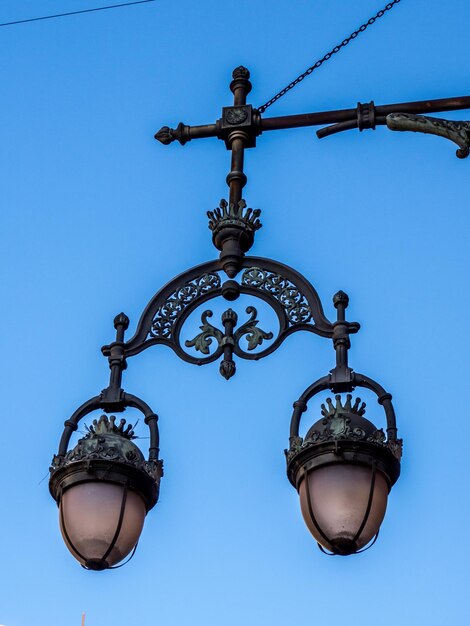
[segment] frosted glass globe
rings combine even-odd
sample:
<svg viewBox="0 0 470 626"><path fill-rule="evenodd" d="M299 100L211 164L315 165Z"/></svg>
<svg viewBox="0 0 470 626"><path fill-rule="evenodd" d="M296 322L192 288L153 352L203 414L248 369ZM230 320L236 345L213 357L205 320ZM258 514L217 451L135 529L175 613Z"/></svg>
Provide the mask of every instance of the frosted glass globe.
<svg viewBox="0 0 470 626"><path fill-rule="evenodd" d="M329 550L344 555L356 552L368 544L377 533L385 515L389 490L387 481L381 472L376 471L372 500L368 515L367 511L372 482L372 471L370 467L348 463L339 463L322 466L309 472L302 481L299 490L302 515L310 531L320 545ZM366 516L366 520L362 530L360 530Z"/></svg>
<svg viewBox="0 0 470 626"><path fill-rule="evenodd" d="M135 492L128 490L121 527L117 537L115 537L118 528L124 492L124 486L103 481L91 481L75 485L64 491L60 500L59 513L61 531L66 545L75 558L82 564L93 569L104 569L115 565L124 559L132 550L136 544L142 531L146 513L146 509L143 499ZM114 545L109 549L114 540Z"/></svg>

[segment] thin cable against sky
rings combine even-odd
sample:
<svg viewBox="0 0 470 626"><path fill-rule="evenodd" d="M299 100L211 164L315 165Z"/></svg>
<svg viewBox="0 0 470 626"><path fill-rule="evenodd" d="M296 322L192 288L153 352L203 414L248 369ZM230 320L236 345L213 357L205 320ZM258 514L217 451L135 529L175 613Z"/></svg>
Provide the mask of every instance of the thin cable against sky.
<svg viewBox="0 0 470 626"><path fill-rule="evenodd" d="M111 5L89 9L86 9L72 12L43 16L21 20L13 21L12 22L0 23L0 27L14 25L22 24L30 22L38 21L62 17L106 10L152 2L154 2L157 0L133 0L135 1L112 5Z"/></svg>

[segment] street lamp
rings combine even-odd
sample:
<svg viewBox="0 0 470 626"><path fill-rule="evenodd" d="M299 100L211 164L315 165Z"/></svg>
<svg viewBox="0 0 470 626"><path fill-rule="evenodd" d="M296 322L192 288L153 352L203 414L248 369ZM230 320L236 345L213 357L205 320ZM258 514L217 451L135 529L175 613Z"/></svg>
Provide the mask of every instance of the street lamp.
<svg viewBox="0 0 470 626"><path fill-rule="evenodd" d="M123 418L116 427L115 417L102 415L89 429L87 436L79 441L77 445L63 457L54 461L56 468L51 477L50 488L59 505L60 528L67 547L79 562L88 569L99 570L114 567L134 550L142 530L146 514L157 503L161 466L160 461L146 462L141 451L132 441L134 435L131 425L124 429L125 423Z"/></svg>
<svg viewBox="0 0 470 626"><path fill-rule="evenodd" d="M470 108L470 97L464 97L376 106L371 102L351 109L269 118L261 117L266 105L257 110L245 102L251 87L247 68L235 68L230 88L234 96L233 106L223 107L221 118L213 124L193 127L180 123L175 130L164 126L154 137L165 145L177 140L183 145L196 138L215 137L224 141L231 154L231 169L228 175L229 198L208 214L213 243L220 253L219 258L193 267L175 278L156 293L143 312L132 339L123 341L130 320L122 313L115 318L116 340L101 349L110 362L110 383L106 389L80 406L66 423L58 451L51 465L50 492L58 504L61 530L68 549L85 568L99 570L116 566L135 550L147 512L156 504L163 470L159 454L158 417L143 400L122 390L122 374L129 358L156 344L166 345L188 364L205 365L220 359L220 373L228 381L236 372L235 358L258 360L274 352L288 336L298 331L307 331L332 340L337 362L331 371L312 384L294 404L287 458L288 479L299 492L301 509L306 524L323 551L344 556L359 552L376 539L386 508L389 491L399 477L402 442L398 437L391 397L379 383L349 367L350 335L359 331L359 323L346 321L347 295L340 291L333 297L337 320L328 321L315 288L299 272L273 259L246 256L261 225L259 210L248 209L241 195L247 180L244 170L244 150L256 146L256 139L263 131L329 124L317 133L320 138L346 129L375 129L377 125L386 125L392 130L408 130L441 135L459 144L458 157L468 156L470 144L470 124L425 117L421 113ZM260 328L255 305L246 309L248 319L239 324L238 315L230 307L222 314L221 324L211 323L212 311L208 309L202 314L201 332L182 344L181 331L188 317L197 307L218 297L233 302L242 294L265 301L274 311L280 324L277 336ZM117 422L112 414L130 407L140 411L150 431L150 445L147 460L134 443L132 427ZM365 418L365 404L350 394L358 387L372 391L385 412L386 432ZM335 403L329 398L322 407L322 417L312 425L303 439L299 434L300 420L313 396L328 390L336 395ZM81 420L96 410L105 411L73 449L69 450L70 438Z"/></svg>
<svg viewBox="0 0 470 626"><path fill-rule="evenodd" d="M114 567L135 550L147 513L158 501L160 480L163 473L162 461L158 459L158 418L146 403L121 389L122 370L126 367L124 355L124 333L130 323L128 317L121 313L115 319L116 339L110 351L109 360L111 373L109 387L99 395L86 402L66 421L58 452L52 460L49 488L59 507L60 528L66 545L75 558L87 569L100 570ZM72 450L68 450L70 439L80 420L99 409L109 412L123 412L129 406L141 411L150 430L150 444L148 461L133 441L134 433L131 425L126 426L123 418L117 426L115 417L103 415L88 428L88 432Z"/></svg>

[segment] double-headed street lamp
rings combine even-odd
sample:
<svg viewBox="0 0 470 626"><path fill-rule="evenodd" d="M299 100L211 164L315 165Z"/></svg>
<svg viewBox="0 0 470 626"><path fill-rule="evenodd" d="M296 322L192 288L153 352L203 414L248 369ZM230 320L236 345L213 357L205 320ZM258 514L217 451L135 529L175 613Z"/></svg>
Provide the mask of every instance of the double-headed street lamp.
<svg viewBox="0 0 470 626"><path fill-rule="evenodd" d="M224 141L231 154L231 169L228 175L229 198L208 214L213 243L220 252L219 258L191 268L169 282L148 302L131 340L123 340L130 321L123 313L115 317L116 340L101 349L110 362L110 385L99 394L82 404L66 422L58 452L52 460L50 490L59 507L60 526L67 548L85 568L99 570L116 566L135 550L147 512L156 504L163 470L159 454L158 417L143 400L122 390L122 373L129 358L156 344L168 345L182 359L197 366L220 360L220 372L228 381L236 372L235 358L257 360L272 354L292 332L308 331L332 340L337 362L330 372L316 381L295 401L286 456L288 479L299 492L302 516L322 551L340 555L354 554L376 540L386 509L388 494L399 476L402 441L398 437L391 395L377 382L349 367L350 335L358 332L359 324L345 320L349 297L340 290L333 299L337 319L331 323L325 316L319 296L308 280L295 270L273 259L246 256L261 225L258 211L247 208L241 194L247 180L244 171L244 150L255 147L257 137L267 131L305 126L329 125L316 133L321 137L350 128L375 129L377 125L387 125L389 129L418 131L447 137L459 145L457 156L467 157L470 146L470 124L423 117L423 113L470 108L470 97L465 97L377 106L372 102L351 109L271 118L265 118L245 100L251 89L248 69L235 68L230 88L234 96L233 105L222 109L222 116L216 123L203 126L178 125L176 129L164 127L154 136L165 145L177 140L183 145L194 138L215 137ZM221 326L211 322L212 310L204 311L200 333L182 346L181 331L187 319L200 305L218 297L232 303L242 294L263 300L274 310L280 325L276 336L260 328L255 306L246 308L248 319L240 324L236 313L229 307L221 316ZM150 431L150 446L147 461L133 441L133 429L109 414L123 412L128 406L140 410ZM350 394L359 386L373 392L385 412L386 430L378 428L364 416L365 404ZM336 395L334 403L330 398L322 406L322 414L302 438L298 432L301 418L313 396L328 390ZM71 437L82 419L96 410L105 411L73 449L68 450ZM198 354L191 354L184 348L193 348Z"/></svg>

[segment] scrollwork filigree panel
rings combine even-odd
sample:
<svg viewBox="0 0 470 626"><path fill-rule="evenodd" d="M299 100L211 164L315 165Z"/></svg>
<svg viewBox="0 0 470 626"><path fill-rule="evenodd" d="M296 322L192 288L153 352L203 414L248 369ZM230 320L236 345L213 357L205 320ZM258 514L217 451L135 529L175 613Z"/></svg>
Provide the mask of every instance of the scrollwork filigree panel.
<svg viewBox="0 0 470 626"><path fill-rule="evenodd" d="M287 318L289 326L308 323L312 320L312 312L306 297L294 283L284 276L272 271L264 270L258 267L252 267L244 270L241 280L242 286L247 286L266 293L273 297L283 308Z"/></svg>
<svg viewBox="0 0 470 626"><path fill-rule="evenodd" d="M184 285L176 289L157 310L154 315L148 335L155 338L171 338L174 327L180 315L186 307L190 306L192 302L201 300L201 296L209 294L210 292L220 288L221 284L221 280L218 274L213 272L205 274L185 283Z"/></svg>

